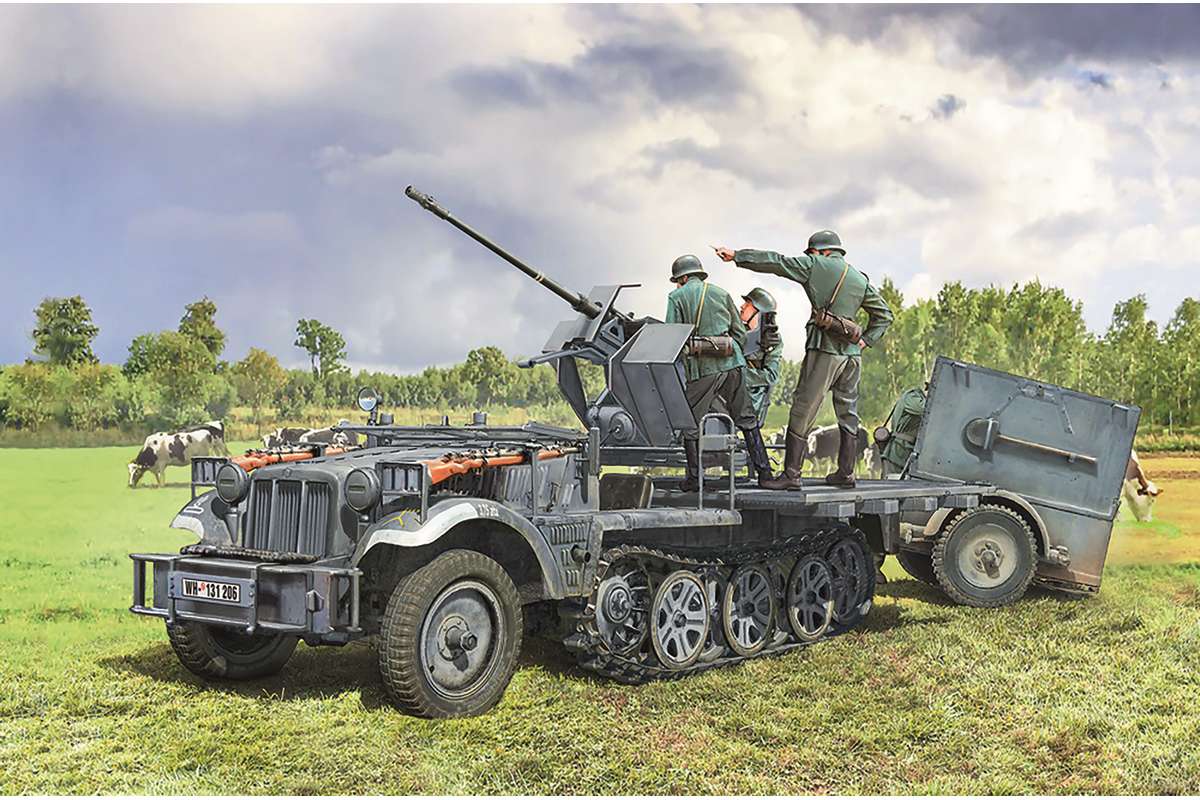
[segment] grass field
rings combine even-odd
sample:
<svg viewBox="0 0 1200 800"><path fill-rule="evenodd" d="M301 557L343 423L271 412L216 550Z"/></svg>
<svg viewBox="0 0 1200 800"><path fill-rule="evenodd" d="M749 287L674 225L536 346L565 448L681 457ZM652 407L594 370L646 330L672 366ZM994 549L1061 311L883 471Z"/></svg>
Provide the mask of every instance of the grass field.
<svg viewBox="0 0 1200 800"><path fill-rule="evenodd" d="M164 526L186 499L185 470L168 471L169 489L125 489L127 448L0 451L0 793L724 793L868 792L889 793L1194 793L1200 790L1200 459L1152 459L1146 466L1164 490L1153 524L1119 522L1101 594L1082 601L1037 591L1013 608L987 612L950 606L931 588L902 577L894 565L865 628L811 648L678 682L627 688L580 673L554 646L532 643L502 705L483 718L434 723L401 716L384 703L370 646L299 650L279 678L238 685L203 685L176 663L160 622L129 615L130 550L171 551L191 539Z"/></svg>

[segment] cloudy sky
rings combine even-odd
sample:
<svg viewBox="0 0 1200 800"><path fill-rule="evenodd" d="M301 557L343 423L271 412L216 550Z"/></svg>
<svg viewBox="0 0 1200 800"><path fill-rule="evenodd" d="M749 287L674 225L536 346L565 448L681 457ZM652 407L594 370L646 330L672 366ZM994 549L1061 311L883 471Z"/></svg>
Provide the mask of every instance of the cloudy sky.
<svg viewBox="0 0 1200 800"><path fill-rule="evenodd" d="M514 356L536 352L565 306L402 195L411 183L568 286L641 282L625 299L631 311L662 316L669 264L679 253L698 253L726 289L745 291L757 277L717 263L708 244L799 252L814 228L840 230L854 262L878 282L887 275L910 297L930 296L947 279L978 286L1039 278L1083 300L1090 327L1103 330L1115 301L1143 291L1156 318L1165 322L1182 296L1200 294L1200 10L1195 7L545 6L483 7L5 7L0 11L0 363L27 357L35 303L45 296L81 293L95 310L101 359L121 362L133 335L176 326L184 303L206 294L216 300L231 359L261 345L295 366L306 360L291 344L297 317L316 317L344 332L353 364L406 371L460 360L471 347L496 343ZM809 309L800 289L766 279L783 304L784 337L798 342Z"/></svg>

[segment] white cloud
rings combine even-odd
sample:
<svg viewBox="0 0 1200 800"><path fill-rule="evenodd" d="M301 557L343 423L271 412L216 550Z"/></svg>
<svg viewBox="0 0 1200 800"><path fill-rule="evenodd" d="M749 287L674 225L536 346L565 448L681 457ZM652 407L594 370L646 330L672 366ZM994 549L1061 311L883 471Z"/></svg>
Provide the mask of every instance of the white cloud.
<svg viewBox="0 0 1200 800"><path fill-rule="evenodd" d="M168 207L147 212L131 219L128 225L128 234L135 239L211 243L229 241L274 246L299 246L303 241L303 235L296 223L287 213L276 211L258 211L239 213L216 213L181 207Z"/></svg>
<svg viewBox="0 0 1200 800"><path fill-rule="evenodd" d="M582 290L598 283L642 282L625 300L639 313L661 314L669 264L682 251L700 254L717 282L738 293L763 283L781 298L784 337L800 342L808 303L798 286L718 265L706 245L757 246L799 253L812 229L835 226L849 243L852 259L877 280L891 276L910 300L932 296L947 279L977 284L1040 278L1084 299L1093 327L1101 327L1113 297L1139 290L1123 283L1134 250L1145 271L1200 263L1199 87L1193 63L1131 68L1114 77L1111 90L1081 90L1074 70L1020 77L999 58L961 51L952 20L916 24L894 18L879 38L830 35L793 8L771 6L535 7L185 7L0 10L0 87L0 99L58 88L104 105L201 125L236 122L258 136L245 142L247 160L281 142L312 144L285 169L312 179L313 194L278 206L231 197L201 204L181 191L128 223L131 238L157 242L235 240L312 251L310 284L334 272L350 301L321 311L347 334L353 360L406 366L458 357L471 347L495 342L513 354L535 352L563 308L557 301L403 198L403 186L413 182L547 272ZM275 300L292 319L308 308L303 294L284 291ZM1108 66L1089 60L1074 67L1109 73ZM438 336L396 337L436 328ZM1163 298L1195 290L1180 284Z"/></svg>

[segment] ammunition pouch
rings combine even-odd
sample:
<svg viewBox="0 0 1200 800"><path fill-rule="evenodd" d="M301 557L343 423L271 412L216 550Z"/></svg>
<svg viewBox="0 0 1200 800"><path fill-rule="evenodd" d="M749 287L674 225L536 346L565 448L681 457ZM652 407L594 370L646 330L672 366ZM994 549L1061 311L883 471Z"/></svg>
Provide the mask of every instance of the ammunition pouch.
<svg viewBox="0 0 1200 800"><path fill-rule="evenodd" d="M819 329L846 343L857 344L862 337L863 330L855 320L843 317L830 313L827 309L817 308L812 311L810 322Z"/></svg>
<svg viewBox="0 0 1200 800"><path fill-rule="evenodd" d="M687 354L694 357L709 357L720 358L729 357L734 354L734 341L732 337L727 335L719 335L717 336L694 336L689 339L687 345Z"/></svg>

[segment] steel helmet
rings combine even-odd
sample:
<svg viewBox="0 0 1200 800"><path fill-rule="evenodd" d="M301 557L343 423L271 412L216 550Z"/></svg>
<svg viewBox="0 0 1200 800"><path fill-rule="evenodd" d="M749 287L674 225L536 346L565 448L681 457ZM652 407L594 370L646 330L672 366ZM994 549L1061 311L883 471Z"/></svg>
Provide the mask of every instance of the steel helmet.
<svg viewBox="0 0 1200 800"><path fill-rule="evenodd" d="M844 255L846 251L838 234L831 230L819 230L812 234L808 241L808 249L813 250L835 250L839 251Z"/></svg>
<svg viewBox="0 0 1200 800"><path fill-rule="evenodd" d="M760 287L754 287L742 298L751 303L758 312L763 313L775 312L777 309L777 303L773 296L766 290Z"/></svg>
<svg viewBox="0 0 1200 800"><path fill-rule="evenodd" d="M707 278L707 274L704 269L700 260L697 256L689 254L678 257L673 263L671 271L671 281L675 282L684 276L699 275L702 279Z"/></svg>

